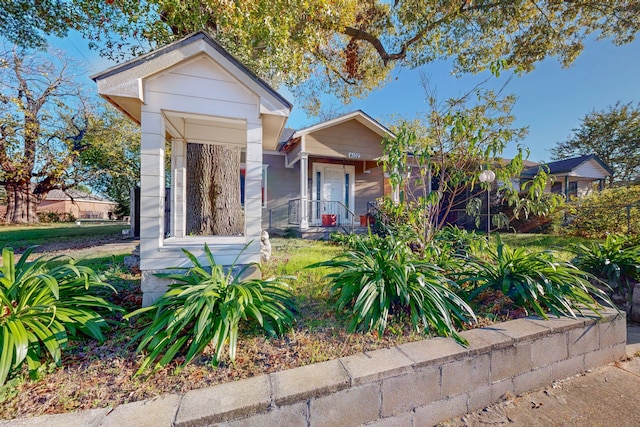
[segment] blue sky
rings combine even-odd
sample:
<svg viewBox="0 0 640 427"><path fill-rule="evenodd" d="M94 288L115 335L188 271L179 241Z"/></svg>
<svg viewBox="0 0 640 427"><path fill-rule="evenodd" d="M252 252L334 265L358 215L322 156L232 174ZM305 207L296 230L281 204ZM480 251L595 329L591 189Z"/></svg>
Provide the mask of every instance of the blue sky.
<svg viewBox="0 0 640 427"><path fill-rule="evenodd" d="M579 126L581 118L590 111L604 109L618 101L637 103L640 99L640 40L620 47L606 41L588 41L583 52L569 69L563 69L555 58L548 59L538 64L535 70L523 76L514 76L506 88L504 93L512 93L519 97L513 112L516 117L516 127L529 127L529 134L521 143L529 147L531 153L529 159L535 161L550 161L549 148L570 136L571 130ZM450 64L442 62L433 64L416 70L404 69L396 70L390 82L380 89L339 109L345 112L360 109L385 124L394 113L410 119L426 109L424 92L420 84L420 70L427 75L441 98L460 96L489 75L466 75L459 79L450 75ZM65 39L51 39L51 45L76 58L88 71L88 75L104 70L113 64L87 49L86 42L76 36ZM317 118L309 117L299 108L295 108L296 100L285 90L280 91L295 105L287 127L301 128L317 122ZM498 79L492 78L491 85L500 86L508 76L506 72ZM507 158L515 153L515 143L503 153ZM338 106L337 101L328 99L328 103Z"/></svg>

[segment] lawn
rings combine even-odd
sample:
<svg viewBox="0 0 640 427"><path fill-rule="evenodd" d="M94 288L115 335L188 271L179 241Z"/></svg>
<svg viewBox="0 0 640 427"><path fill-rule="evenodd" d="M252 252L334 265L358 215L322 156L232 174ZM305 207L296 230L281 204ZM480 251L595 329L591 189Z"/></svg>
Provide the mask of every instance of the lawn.
<svg viewBox="0 0 640 427"><path fill-rule="evenodd" d="M72 243L97 240L119 236L121 237L122 230L130 228L125 222L80 222L80 226L76 223L62 223L12 226L0 226L0 247L12 247L17 251L21 251L30 246L55 243L56 244Z"/></svg>
<svg viewBox="0 0 640 427"><path fill-rule="evenodd" d="M281 338L270 339L252 329L242 328L235 364L224 359L218 366L212 366L213 353L210 349L184 369L177 369L175 363L156 372L133 377L140 363L132 338L150 319L143 316L125 322L120 314L111 318L112 328L104 345L88 339L73 340L63 352L63 368L57 368L51 363L41 366L38 379L30 379L26 369L0 388L0 418L6 419L111 406L150 398L165 393L183 393L189 390L328 360L380 348L387 348L407 342L424 339L426 335L415 332L406 316L396 315L381 338L374 334L346 333L347 313L337 314L332 310L327 284L323 277L328 271L320 269L304 269L307 265L328 259L338 254L342 248L328 242L276 238L271 240L273 257L264 267L264 276L296 276L289 281L298 307L295 326ZM109 298L130 313L141 304L140 275L126 270L122 263L125 252L106 257L87 257L79 262L102 272L119 293ZM44 226L15 229L0 229L0 242L46 243L49 239L83 239L120 231L125 225L84 225L78 226ZM509 244L537 249L563 247L576 240L540 235L502 235ZM484 323L504 319L492 317L483 319Z"/></svg>

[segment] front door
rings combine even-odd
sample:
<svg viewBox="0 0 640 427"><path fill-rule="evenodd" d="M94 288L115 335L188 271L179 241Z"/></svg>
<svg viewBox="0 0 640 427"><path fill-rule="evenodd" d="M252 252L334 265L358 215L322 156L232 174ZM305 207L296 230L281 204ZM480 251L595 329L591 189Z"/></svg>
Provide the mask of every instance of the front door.
<svg viewBox="0 0 640 427"><path fill-rule="evenodd" d="M326 226L344 224L348 224L352 219L350 214L351 206L353 206L353 199L354 167L349 165L331 165L314 163L314 187L316 190L313 195L314 202L313 215L315 225L322 225Z"/></svg>

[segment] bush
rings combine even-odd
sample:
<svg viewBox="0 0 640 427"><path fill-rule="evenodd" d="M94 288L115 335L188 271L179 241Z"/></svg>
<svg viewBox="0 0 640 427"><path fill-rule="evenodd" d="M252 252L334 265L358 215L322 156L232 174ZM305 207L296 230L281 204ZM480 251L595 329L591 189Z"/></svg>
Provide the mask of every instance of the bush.
<svg viewBox="0 0 640 427"><path fill-rule="evenodd" d="M566 234L586 237L603 238L610 234L625 233L635 235L640 235L640 184L629 187L623 187L607 189L579 199L567 206L567 218L570 222L565 229Z"/></svg>
<svg viewBox="0 0 640 427"><path fill-rule="evenodd" d="M210 249L205 243L205 253L210 266L204 267L197 258L187 250L182 250L194 266L189 268L171 268L185 272L172 274L160 274L156 276L173 280L167 292L151 306L140 309L124 316L128 318L149 311L155 311L154 319L132 340L141 339L136 352L148 351L137 373L141 373L155 363L154 370L166 366L180 353L185 353L185 360L181 366L186 366L210 344L215 348L214 365L219 361L227 341L229 345L229 359L235 360L240 321L257 324L271 335L281 334L293 323L294 317L292 311L294 307L292 296L281 279L258 280L245 280L239 279L251 265L246 266L234 275L234 265L226 273L221 265L216 264Z"/></svg>
<svg viewBox="0 0 640 427"><path fill-rule="evenodd" d="M444 244L449 245L455 254L465 256L471 253L482 251L487 247L487 240L486 236L476 234L474 230L470 232L452 225L448 225L439 230L434 237L435 242L439 244Z"/></svg>
<svg viewBox="0 0 640 427"><path fill-rule="evenodd" d="M640 280L640 246L639 239L618 235L608 235L604 243L597 242L583 243L572 245L570 249L577 255L573 261L575 265L602 280L607 282L614 292L618 293L630 301L633 290L633 282Z"/></svg>
<svg viewBox="0 0 640 427"><path fill-rule="evenodd" d="M122 311L122 309L90 293L97 288L107 288L116 292L111 285L104 283L96 273L90 268L69 263L60 264L59 257L48 260L41 257L29 262L26 261L34 249L31 247L25 251L14 266L14 249L4 248L2 254L2 265L0 269L0 385L26 361L31 374L36 372L44 357L43 348L46 349L57 365L61 365L61 351L66 347L69 337L74 337L80 332L101 342L105 341L102 330L108 326L100 311Z"/></svg>
<svg viewBox="0 0 640 427"><path fill-rule="evenodd" d="M412 324L416 330L433 328L438 335L451 336L461 342L465 341L456 333L456 326L460 326L469 319L476 320L472 309L451 289L456 284L446 279L438 267L425 261L416 260L407 243L390 234L383 238L372 234L350 238L350 244L354 247L331 260L311 265L307 268L327 267L339 269L325 276L333 283L332 292L337 298L334 307L337 311L347 310L350 320L348 332L359 330L365 332L376 330L379 336L383 335L390 316L396 310L405 310L409 312Z"/></svg>
<svg viewBox="0 0 640 427"><path fill-rule="evenodd" d="M466 271L462 272L458 279L461 285L466 285L468 302L472 300L482 293L488 290L501 293L509 298L516 306L521 307L528 313L533 312L546 319L548 312L558 316L567 315L575 317L575 312L582 313L581 309L586 308L599 315L600 302L613 307L606 293L595 286L588 280L594 276L579 269L570 263L557 261L551 251L537 252L530 252L523 248L513 249L502 243L498 234L496 249L487 249L484 253L485 258L471 256L465 261Z"/></svg>
<svg viewBox="0 0 640 427"><path fill-rule="evenodd" d="M37 216L39 221L43 223L64 223L75 222L76 218L72 214L68 213L59 213L51 211L46 211L42 212L37 212Z"/></svg>

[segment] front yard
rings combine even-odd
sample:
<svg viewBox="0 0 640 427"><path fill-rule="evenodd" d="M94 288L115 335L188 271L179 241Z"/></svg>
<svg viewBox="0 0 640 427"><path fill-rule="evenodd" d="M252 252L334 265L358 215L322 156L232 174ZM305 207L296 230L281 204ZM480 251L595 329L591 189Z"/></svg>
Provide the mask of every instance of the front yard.
<svg viewBox="0 0 640 427"><path fill-rule="evenodd" d="M395 346L404 343L423 339L428 336L411 327L410 312L396 309L383 333L346 333L351 313L347 311L337 312L331 307L336 298L330 296L328 283L323 277L332 271L328 268L304 269L308 265L328 260L339 254L343 248L333 243L291 239L272 239L273 257L264 267L264 277L293 275L298 279L289 281L297 308L295 325L280 338L267 338L254 327L241 327L235 363L224 357L217 366L212 366L213 352L210 347L182 370L177 367L185 359L180 353L173 362L156 372L146 372L140 376L134 376L143 357L135 352L136 344L131 340L150 320L142 315L126 321L119 312L107 319L111 327L103 344L87 339L73 339L62 353L62 367L58 368L51 360L40 367L35 378L30 378L26 366L0 389L0 418L6 419L110 406L145 399L165 393L183 393L189 390L342 357L364 351ZM103 273L107 281L117 289L117 295L103 295L129 312L140 307L140 276L125 270L122 263L125 254L114 254L109 257L83 259L80 263ZM482 296L480 309L474 305L480 326L524 315L524 310L515 307L501 295L488 292ZM516 245L531 247L537 244L546 248L566 245L566 240L534 235L512 237L504 235L504 240ZM569 259L568 252L561 257Z"/></svg>

